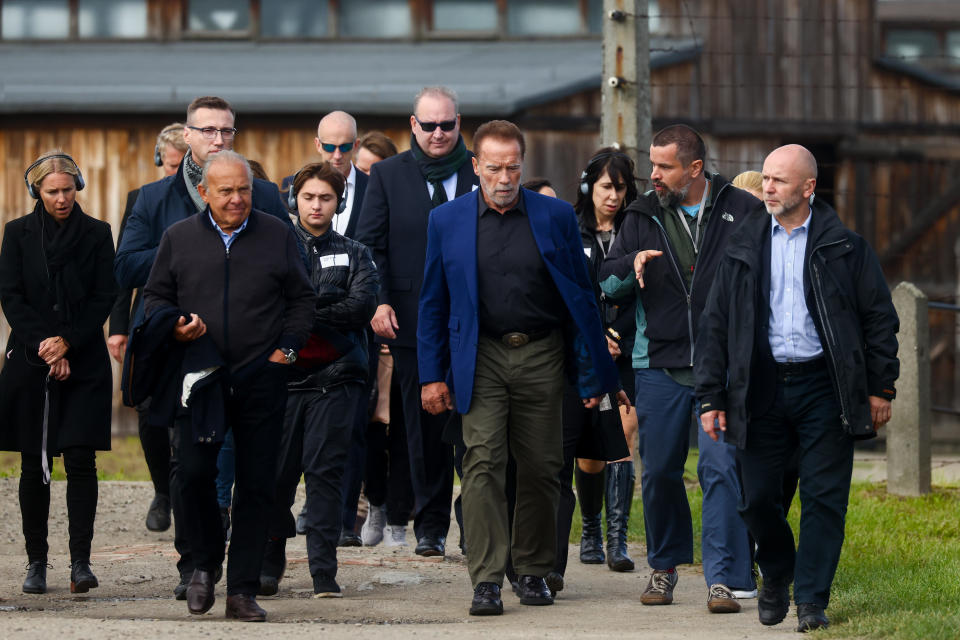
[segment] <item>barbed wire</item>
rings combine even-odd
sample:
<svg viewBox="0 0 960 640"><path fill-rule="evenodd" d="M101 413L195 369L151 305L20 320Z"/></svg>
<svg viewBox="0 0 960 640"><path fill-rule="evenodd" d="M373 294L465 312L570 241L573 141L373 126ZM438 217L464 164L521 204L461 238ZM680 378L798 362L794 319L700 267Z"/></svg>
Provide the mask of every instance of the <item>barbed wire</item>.
<svg viewBox="0 0 960 640"><path fill-rule="evenodd" d="M772 57L783 58L825 58L836 59L851 58L858 59L863 57L863 53L854 52L850 53L824 52L798 53L790 53L755 51L744 50L740 51L719 51L706 48L703 53L716 56ZM907 62L915 62L919 60L932 60L955 61L960 62L960 55L949 54L923 55L917 56L882 54L881 58L887 60L897 60ZM659 46L650 48L651 53L686 53L690 51L691 47L673 46L667 47Z"/></svg>
<svg viewBox="0 0 960 640"><path fill-rule="evenodd" d="M658 20L690 20L741 23L748 20L784 22L791 23L842 24L870 24L885 23L891 26L898 24L896 20L885 19L875 16L871 19L836 17L820 17L805 15L792 16L763 13L740 14L736 13L718 14L694 13L685 11L682 13L657 13L639 12L636 17ZM955 22L960 24L960 10L952 20L941 16L933 17L916 16L910 22L914 24L925 21L937 26L939 30L944 28L943 23Z"/></svg>

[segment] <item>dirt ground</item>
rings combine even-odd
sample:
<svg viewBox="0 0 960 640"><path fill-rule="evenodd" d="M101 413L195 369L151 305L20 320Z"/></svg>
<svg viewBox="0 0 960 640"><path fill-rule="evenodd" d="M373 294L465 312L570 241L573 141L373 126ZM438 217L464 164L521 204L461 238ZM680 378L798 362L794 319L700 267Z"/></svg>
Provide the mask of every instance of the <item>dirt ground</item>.
<svg viewBox="0 0 960 640"><path fill-rule="evenodd" d="M288 542L288 569L278 596L258 599L269 615L267 624L227 622L223 617L225 594L223 581L216 588L217 603L206 616L190 616L185 602L173 600L172 590L177 582L172 530L158 534L147 531L143 523L153 486L138 482L101 482L92 565L102 586L83 595L70 594L64 481L53 483L49 539L51 548L47 595L22 594L25 560L15 478L0 479L0 638L28 638L65 640L119 638L290 639L324 637L378 638L417 637L499 638L530 637L608 637L612 630L618 635L719 640L794 635L795 612L775 628L762 627L757 620L756 600L745 600L742 614L711 615L705 607L706 587L697 568L683 567L672 607L643 607L638 602L649 572L642 547L630 548L639 568L634 573L616 574L602 565L584 565L577 562L576 547L571 545L567 584L553 607L523 607L508 589L504 596L504 616L472 619L467 612L472 593L464 558L458 551L456 525L451 527L447 556L444 560L419 558L411 548L396 550L383 547L340 549L338 580L345 592L342 599L313 599L303 536ZM302 486L295 510L303 500Z"/></svg>

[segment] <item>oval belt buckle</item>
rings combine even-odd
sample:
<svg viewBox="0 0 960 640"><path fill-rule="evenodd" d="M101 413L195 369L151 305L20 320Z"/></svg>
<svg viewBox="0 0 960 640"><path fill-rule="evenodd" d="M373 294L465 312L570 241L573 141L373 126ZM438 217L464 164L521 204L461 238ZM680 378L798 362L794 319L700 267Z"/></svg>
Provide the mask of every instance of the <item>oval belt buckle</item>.
<svg viewBox="0 0 960 640"><path fill-rule="evenodd" d="M511 348L516 348L524 345L529 342L529 337L525 334L517 332L512 332L503 337L506 345Z"/></svg>

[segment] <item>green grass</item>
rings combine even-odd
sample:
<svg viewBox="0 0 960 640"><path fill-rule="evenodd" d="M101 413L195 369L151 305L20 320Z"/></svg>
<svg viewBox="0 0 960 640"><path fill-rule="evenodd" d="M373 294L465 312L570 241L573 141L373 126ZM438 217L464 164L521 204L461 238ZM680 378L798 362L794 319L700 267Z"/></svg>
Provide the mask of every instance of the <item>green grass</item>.
<svg viewBox="0 0 960 640"><path fill-rule="evenodd" d="M839 566L833 585L828 614L832 622L831 628L816 635L823 638L878 638L898 640L953 640L960 637L960 486L936 487L930 495L918 498L907 498L888 495L884 484L863 483L852 486L846 524L846 536ZM696 482L696 451L691 451L684 474L693 521L695 563L702 562L700 534L702 493ZM643 508L638 491L634 498L627 537L631 543L644 544ZM800 502L796 496L788 518L795 535L799 532ZM579 543L582 521L576 512L569 541Z"/></svg>
<svg viewBox="0 0 960 640"><path fill-rule="evenodd" d="M138 436L130 436L125 438L114 438L112 442L112 450L105 452L97 452L96 462L99 480L148 481L150 478ZM20 477L20 453L0 452L0 477ZM53 480L57 481L66 479L61 458L55 458L51 476Z"/></svg>

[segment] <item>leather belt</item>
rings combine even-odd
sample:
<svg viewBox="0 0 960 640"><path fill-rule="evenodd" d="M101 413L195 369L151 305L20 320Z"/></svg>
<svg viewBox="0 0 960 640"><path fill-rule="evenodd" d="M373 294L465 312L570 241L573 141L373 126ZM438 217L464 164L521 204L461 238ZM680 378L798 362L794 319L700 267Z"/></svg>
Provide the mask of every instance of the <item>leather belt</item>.
<svg viewBox="0 0 960 640"><path fill-rule="evenodd" d="M787 363L776 362L776 368L778 377L798 376L818 372L826 368L826 358L822 356L813 360L800 362L785 362Z"/></svg>
<svg viewBox="0 0 960 640"><path fill-rule="evenodd" d="M485 333L489 338L500 341L506 348L518 348L527 344L540 340L549 336L554 330L545 330L541 331L528 333L516 332L511 332L501 335Z"/></svg>

